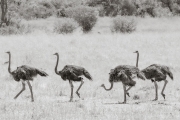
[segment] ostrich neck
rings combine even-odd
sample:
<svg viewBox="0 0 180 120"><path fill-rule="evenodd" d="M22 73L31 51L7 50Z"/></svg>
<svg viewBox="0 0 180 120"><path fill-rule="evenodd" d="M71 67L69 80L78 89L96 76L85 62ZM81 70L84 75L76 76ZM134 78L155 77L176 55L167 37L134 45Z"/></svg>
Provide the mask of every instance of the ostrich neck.
<svg viewBox="0 0 180 120"><path fill-rule="evenodd" d="M8 71L11 75L12 74L11 69L11 53L9 53L9 62Z"/></svg>
<svg viewBox="0 0 180 120"><path fill-rule="evenodd" d="M137 58L136 63L136 67L138 67L139 57L139 53L137 53Z"/></svg>
<svg viewBox="0 0 180 120"><path fill-rule="evenodd" d="M113 87L113 82L111 82L111 85L109 89L107 89L104 85L103 87L106 91L110 91Z"/></svg>
<svg viewBox="0 0 180 120"><path fill-rule="evenodd" d="M55 68L55 73L59 75L58 71L57 70L58 65L59 61L59 55L57 55L57 60Z"/></svg>

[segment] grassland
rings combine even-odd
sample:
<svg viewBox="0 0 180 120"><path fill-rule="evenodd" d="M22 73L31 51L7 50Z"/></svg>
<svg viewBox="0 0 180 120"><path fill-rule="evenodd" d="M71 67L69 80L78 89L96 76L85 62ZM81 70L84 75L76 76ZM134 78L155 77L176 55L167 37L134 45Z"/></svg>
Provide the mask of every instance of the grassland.
<svg viewBox="0 0 180 120"><path fill-rule="evenodd" d="M173 18L148 18L142 19L138 18L138 23L136 32L129 34L112 34L110 30L111 22L111 18L100 18L97 24L91 33L83 34L78 29L74 34L66 35L52 34L54 18L49 18L45 20L29 21L27 22L38 29L31 34L24 35L0 36L0 91L0 119L3 120L48 120L69 119L76 120L80 119L97 120L103 119L134 120L163 120L168 119L175 120L179 120L180 116L180 83L178 79L180 74L180 67L179 63L180 59L180 41L180 18L175 17ZM168 84L165 91L166 97L165 102L160 94L163 84L163 82L158 83L159 87L159 101L151 101L155 96L154 84L150 81L146 81L136 80L137 84L130 92L131 97L128 99L127 104L116 104L120 101L123 101L123 91L121 83L117 83L111 91L107 92L98 87L104 82L109 87L108 78L108 74L110 69L118 65L135 65L136 55L132 53L137 50L139 50L140 54L139 68L142 69L154 63L167 65L171 67L174 75L174 81L171 81L168 77ZM85 79L85 83L80 91L82 98L80 99L74 93L74 102L69 103L70 89L69 83L64 81L54 73L56 58L53 53L58 52L60 57L59 71L65 64L72 64L82 66L86 68L90 72L94 79L93 83ZM21 90L21 83L16 83L9 74L7 70L8 65L3 63L8 61L8 55L4 53L7 51L11 51L12 55L12 70L21 65L26 64L46 71L50 75L47 78L37 77L32 84L34 93L35 103L30 103L30 93L28 87L25 92L20 95L18 99L14 101L13 97ZM74 83L75 88L76 90L80 83ZM140 98L136 100L132 97L136 95Z"/></svg>

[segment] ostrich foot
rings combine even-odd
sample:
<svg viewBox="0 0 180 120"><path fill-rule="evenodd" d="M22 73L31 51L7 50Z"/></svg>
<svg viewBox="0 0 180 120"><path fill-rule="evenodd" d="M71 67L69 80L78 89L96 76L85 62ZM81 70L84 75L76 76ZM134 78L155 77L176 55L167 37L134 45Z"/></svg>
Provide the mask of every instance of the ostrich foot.
<svg viewBox="0 0 180 120"><path fill-rule="evenodd" d="M32 99L31 102L34 102L34 99Z"/></svg>
<svg viewBox="0 0 180 120"><path fill-rule="evenodd" d="M129 92L125 93L129 96L127 97L130 97Z"/></svg>
<svg viewBox="0 0 180 120"><path fill-rule="evenodd" d="M161 95L162 95L164 99L165 101L165 94L162 93Z"/></svg>
<svg viewBox="0 0 180 120"><path fill-rule="evenodd" d="M73 102L73 98L70 98L69 102Z"/></svg>
<svg viewBox="0 0 180 120"><path fill-rule="evenodd" d="M126 104L126 101L122 102L118 102L118 104Z"/></svg>
<svg viewBox="0 0 180 120"><path fill-rule="evenodd" d="M80 99L80 95L77 91L76 93Z"/></svg>
<svg viewBox="0 0 180 120"><path fill-rule="evenodd" d="M157 101L159 99L157 98L154 99L154 100L151 101Z"/></svg>

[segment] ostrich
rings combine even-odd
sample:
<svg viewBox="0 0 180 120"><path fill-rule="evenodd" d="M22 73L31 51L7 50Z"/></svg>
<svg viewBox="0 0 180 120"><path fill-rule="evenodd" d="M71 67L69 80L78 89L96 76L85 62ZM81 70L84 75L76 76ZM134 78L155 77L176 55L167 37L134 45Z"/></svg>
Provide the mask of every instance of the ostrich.
<svg viewBox="0 0 180 120"><path fill-rule="evenodd" d="M13 71L11 71L11 54L10 52L6 52L8 55L9 53L9 63L8 72L13 76L14 80L18 82L21 81L22 83L22 90L13 98L16 99L25 89L25 81L26 81L29 87L31 94L31 100L33 103L34 99L33 94L32 87L29 81L31 81L29 80L33 81L33 77L37 76L37 74L38 74L42 76L48 76L48 74L43 71L39 70L35 68L24 65L23 65L19 67L17 67L17 69Z"/></svg>
<svg viewBox="0 0 180 120"><path fill-rule="evenodd" d="M159 81L164 81L164 85L162 91L161 90L161 94L163 97L165 101L165 96L164 92L166 85L169 82L166 80L167 74L173 81L173 75L168 66L156 64L153 64L151 65L146 68L140 71L144 74L144 77L145 75L146 79L150 79L153 83L154 81L155 89L155 94L156 92L155 99L153 101L159 100L158 99L158 86L156 81L161 82ZM133 52L136 53L137 53L136 67L138 67L139 56L139 52L137 51Z"/></svg>
<svg viewBox="0 0 180 120"><path fill-rule="evenodd" d="M64 81L69 80L69 83L71 87L71 94L69 102L72 102L73 100L73 89L74 87L72 82L74 81L75 82L81 82L80 86L79 87L76 92L76 93L80 99L80 95L79 91L82 86L84 83L83 78L79 76L83 75L87 78L92 81L92 78L90 74L85 68L73 65L68 65L64 66L64 68L60 71L57 70L58 65L59 61L59 54L57 53L53 54L57 56L57 60L55 68L55 72L56 74L61 76L61 77Z"/></svg>
<svg viewBox="0 0 180 120"><path fill-rule="evenodd" d="M145 78L138 68L133 66L125 65L120 65L115 68L110 70L109 77L109 81L111 84L110 88L108 90L103 83L101 86L102 87L107 91L110 91L113 87L113 83L116 82L122 82L123 86L124 94L124 102L121 103L126 103L126 95L130 96L129 95L128 90L130 90L134 85L135 87L136 82L132 80L133 75L137 75L137 77L143 80L145 80ZM129 87L126 91L126 86L130 86Z"/></svg>

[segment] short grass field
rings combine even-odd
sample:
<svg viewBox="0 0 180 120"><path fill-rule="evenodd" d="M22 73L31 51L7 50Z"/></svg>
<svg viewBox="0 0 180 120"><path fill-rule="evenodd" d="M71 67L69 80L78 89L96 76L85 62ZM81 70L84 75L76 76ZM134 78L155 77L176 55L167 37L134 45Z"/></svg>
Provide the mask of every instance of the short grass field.
<svg viewBox="0 0 180 120"><path fill-rule="evenodd" d="M172 18L138 18L137 29L134 33L128 34L120 34L111 33L110 27L112 19L110 18L99 18L97 24L90 33L84 34L79 30L75 31L73 34L63 35L59 35L52 33L53 27L53 22L54 18L49 18L45 20L27 21L32 25L38 29L29 35L22 35L0 36L0 116L0 120L62 120L66 119L73 120L129 120L180 120L180 84L179 80L180 72L180 18L176 17ZM111 91L108 92L99 86L103 83L108 87L110 86L108 80L109 70L119 65L135 65L136 61L136 54L132 53L137 50L140 52L139 66L140 70L152 64L161 64L169 66L173 72L174 78L173 82L168 76L167 80L169 81L165 90L166 100L164 100L160 93L162 89L164 82L158 82L159 101L152 101L155 97L155 93L154 84L149 80L144 80L136 79L137 85L130 90L130 97L127 97L127 104L116 104L123 101L123 88L121 83L116 83ZM80 100L76 94L74 94L74 102L69 102L70 92L70 86L68 81L63 81L60 76L57 76L54 71L56 60L56 56L52 55L56 52L58 52L60 57L58 69L59 71L66 65L76 65L85 67L93 77L93 81L90 81L84 78L85 82L80 91L81 96ZM28 65L45 71L50 75L46 78L37 76L32 83L35 102L32 103L29 89L26 84L26 89L15 101L13 98L21 89L21 83L15 82L8 72L8 64L4 63L8 61L6 51L10 51L12 55L12 64L11 69L14 70L19 66L24 65ZM74 92L78 87L80 83L76 82L74 85Z"/></svg>

